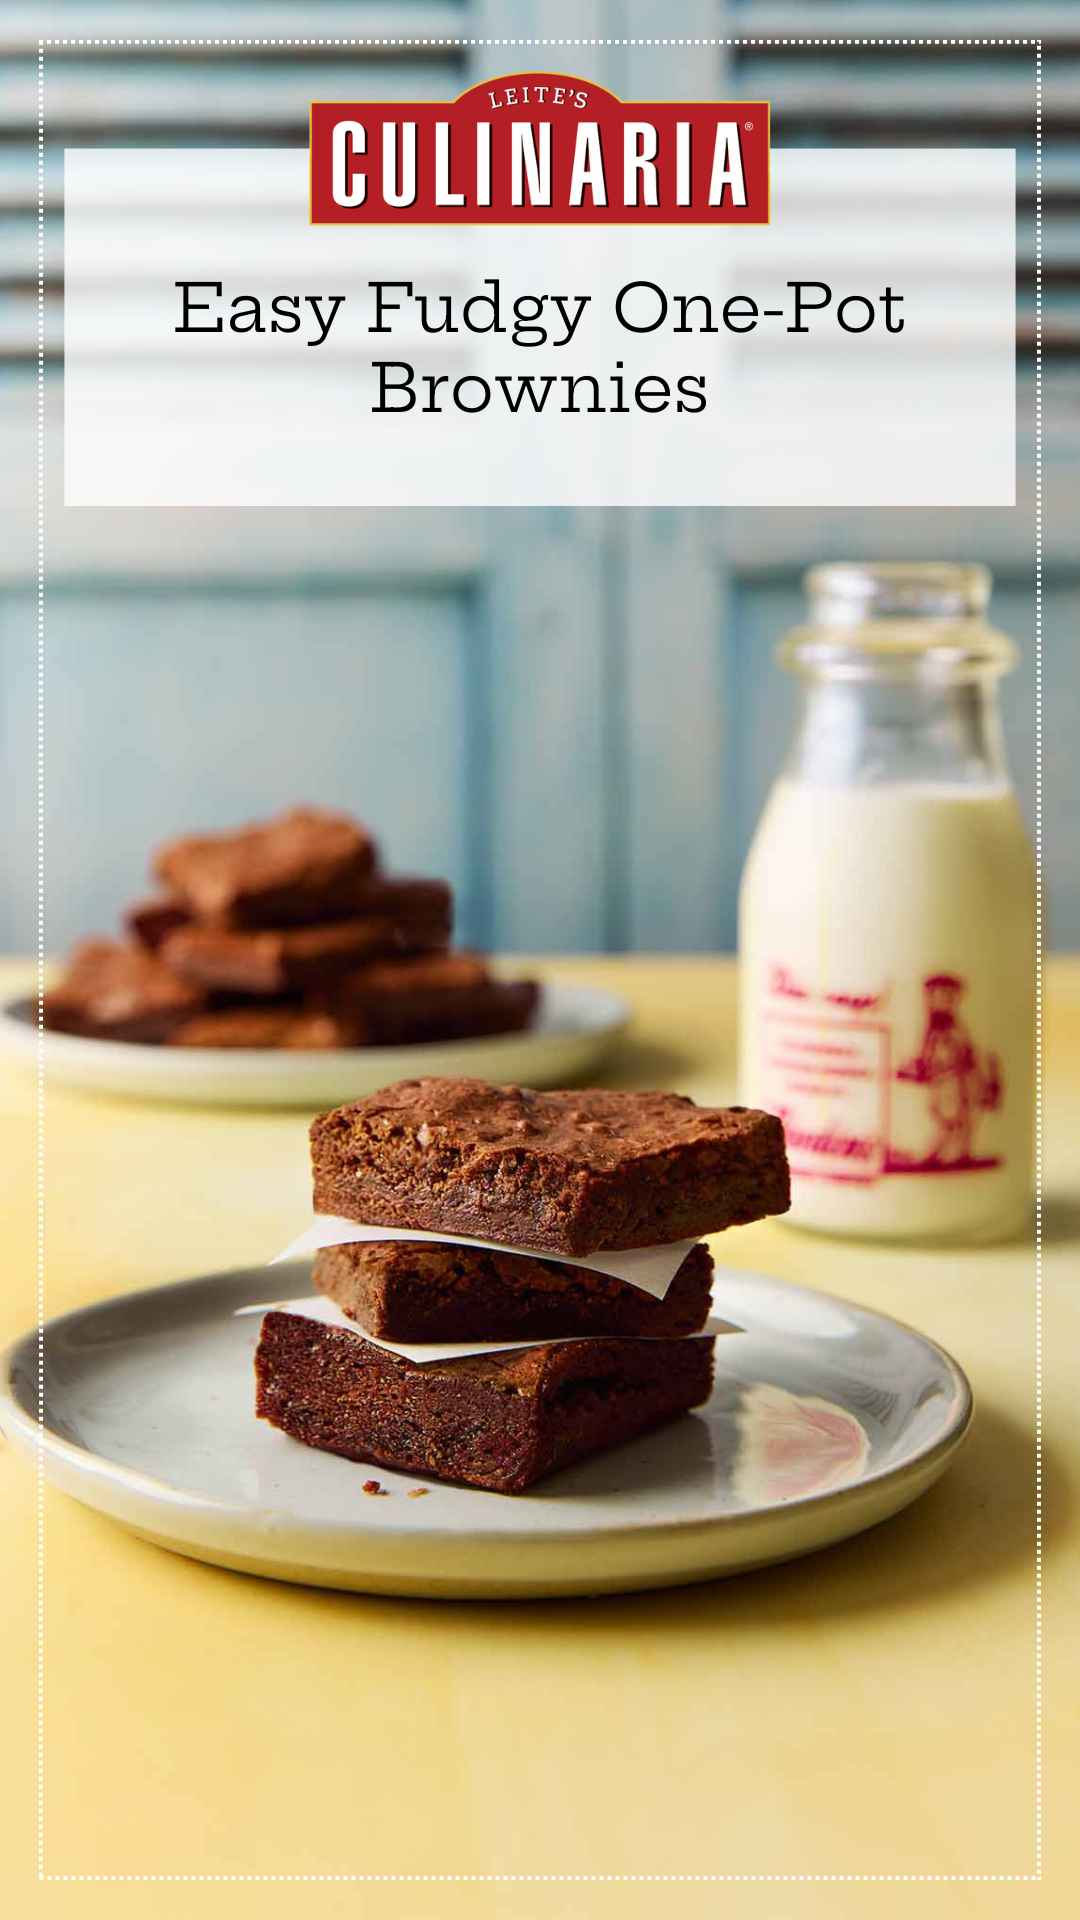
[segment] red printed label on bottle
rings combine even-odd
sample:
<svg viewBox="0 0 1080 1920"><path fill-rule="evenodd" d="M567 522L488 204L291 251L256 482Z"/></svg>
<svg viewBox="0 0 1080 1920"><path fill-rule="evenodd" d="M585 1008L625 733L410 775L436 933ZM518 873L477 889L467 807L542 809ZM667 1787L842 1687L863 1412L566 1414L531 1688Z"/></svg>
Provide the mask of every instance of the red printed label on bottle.
<svg viewBox="0 0 1080 1920"><path fill-rule="evenodd" d="M924 976L918 994L898 995L890 989L861 992L814 992L787 966L770 967L762 1029L763 1103L783 1118L792 1173L798 1177L868 1184L886 1175L969 1173L1002 1165L1001 1155L978 1151L982 1116L1001 1109L1004 1077L997 1054L975 1043L964 1016L965 979L945 971ZM894 1015L898 1000L917 1007L922 1030L907 1032L908 1022Z"/></svg>

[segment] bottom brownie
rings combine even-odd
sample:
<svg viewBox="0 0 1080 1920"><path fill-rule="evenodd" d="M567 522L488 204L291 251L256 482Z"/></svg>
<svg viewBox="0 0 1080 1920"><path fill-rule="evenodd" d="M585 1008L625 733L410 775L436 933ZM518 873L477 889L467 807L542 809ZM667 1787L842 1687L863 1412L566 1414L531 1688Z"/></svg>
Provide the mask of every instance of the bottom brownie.
<svg viewBox="0 0 1080 1920"><path fill-rule="evenodd" d="M592 1338L418 1365L375 1346L358 1334L275 1309L265 1314L255 1358L257 1415L306 1445L350 1458L506 1493L518 1493L559 1468L624 1442L701 1404L711 1390L714 1338L668 1339Z"/></svg>
<svg viewBox="0 0 1080 1920"><path fill-rule="evenodd" d="M546 1339L583 1334L676 1337L699 1331L709 1314L713 1259L704 1243L691 1249L662 1300L610 1276L546 1259L457 1245L380 1241L341 1244L317 1252L313 1268L313 1283L365 1331L379 1338L406 1341L459 1341L496 1338Z"/></svg>

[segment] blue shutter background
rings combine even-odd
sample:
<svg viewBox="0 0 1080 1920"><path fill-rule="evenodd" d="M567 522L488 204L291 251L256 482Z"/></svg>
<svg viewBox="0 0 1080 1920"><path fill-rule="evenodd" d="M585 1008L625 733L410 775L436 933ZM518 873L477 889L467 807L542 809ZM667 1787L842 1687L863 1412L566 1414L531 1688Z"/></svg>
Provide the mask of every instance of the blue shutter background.
<svg viewBox="0 0 1080 1920"><path fill-rule="evenodd" d="M799 611L801 569L825 557L981 557L997 572L996 619L1020 640L1025 663L1006 691L1012 765L1029 812L1033 803L1032 215L1034 63L1031 51L765 46L791 37L1046 33L1046 805L1051 932L1058 945L1080 944L1077 735L1080 730L1080 570L1076 544L1080 333L1080 7L932 5L688 0L675 17L656 0L589 5L233 0L226 30L237 38L367 34L388 40L565 35L640 42L652 35L748 37L749 47L615 45L539 50L389 44L379 49L50 49L46 69L48 430L48 938L51 949L108 924L142 884L148 847L167 832L238 820L300 798L351 806L373 820L395 864L447 873L457 887L465 939L522 950L730 947L740 861L790 723L790 693L771 661L774 642ZM1015 143L1019 153L1022 252L1018 278L1022 434L1019 506L994 513L547 512L531 514L65 513L60 504L61 155L65 143L305 144L307 101L317 93L451 96L490 70L540 62L583 69L628 96L737 91L773 97L775 144ZM0 714L7 772L8 863L0 905L0 945L25 951L33 942L35 885L34 371L36 351L36 40L41 31L74 37L100 31L101 9L85 0L9 7L0 26L0 426L5 444L0 555ZM223 7L148 3L110 6L110 31L163 38L221 33Z"/></svg>

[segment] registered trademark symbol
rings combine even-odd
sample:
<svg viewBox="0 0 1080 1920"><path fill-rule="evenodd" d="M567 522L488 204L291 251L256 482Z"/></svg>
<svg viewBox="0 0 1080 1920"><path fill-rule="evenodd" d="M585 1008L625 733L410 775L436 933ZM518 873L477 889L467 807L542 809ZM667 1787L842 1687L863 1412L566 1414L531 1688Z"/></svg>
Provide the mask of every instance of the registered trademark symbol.
<svg viewBox="0 0 1080 1920"><path fill-rule="evenodd" d="M744 124L744 130L748 132L753 131L753 122L747 120Z"/></svg>

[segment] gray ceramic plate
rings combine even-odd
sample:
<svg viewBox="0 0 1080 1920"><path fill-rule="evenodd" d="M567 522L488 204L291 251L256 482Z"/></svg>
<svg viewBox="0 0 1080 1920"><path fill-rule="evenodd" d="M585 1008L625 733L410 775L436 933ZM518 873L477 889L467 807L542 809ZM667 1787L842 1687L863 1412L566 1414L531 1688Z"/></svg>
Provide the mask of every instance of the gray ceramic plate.
<svg viewBox="0 0 1080 1920"><path fill-rule="evenodd" d="M938 1346L899 1323L839 1300L750 1274L718 1272L716 1307L746 1330L718 1341L716 1392L702 1413L554 1477L527 1495L510 1498L375 1470L391 1497L367 1498L360 1487L372 1470L303 1447L253 1418L252 1359L259 1319L233 1317L240 1305L309 1291L307 1263L275 1270L272 1286L264 1268L200 1278L104 1302L47 1323L44 1429L37 1427L37 1340L29 1334L4 1355L0 1386L0 1424L18 1443L43 1449L45 1470L54 1484L161 1545L226 1567L288 1580L378 1592L449 1597L518 1597L630 1590L706 1579L809 1552L896 1514L936 1480L963 1439L971 1417L971 1393L961 1369ZM429 1486L425 1499L404 1497L419 1483Z"/></svg>
<svg viewBox="0 0 1080 1920"><path fill-rule="evenodd" d="M559 980L545 985L537 1022L526 1032L451 1042L329 1050L175 1048L54 1033L45 1035L46 1068L50 1081L103 1093L185 1103L315 1108L335 1106L403 1078L422 1074L469 1075L503 1084L560 1085L580 1079L601 1061L628 1026L631 1010L620 997L588 985ZM0 1007L0 1046L7 1055L34 1065L37 1047L35 1002L25 998Z"/></svg>

